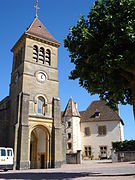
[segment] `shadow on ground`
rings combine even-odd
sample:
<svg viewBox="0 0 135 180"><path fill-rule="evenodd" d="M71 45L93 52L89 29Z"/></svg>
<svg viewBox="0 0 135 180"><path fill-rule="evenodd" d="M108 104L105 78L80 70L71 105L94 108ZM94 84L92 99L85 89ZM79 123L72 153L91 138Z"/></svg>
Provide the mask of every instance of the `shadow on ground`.
<svg viewBox="0 0 135 180"><path fill-rule="evenodd" d="M99 164L109 164L107 163L112 164L112 162L110 161L106 162L108 161L104 162L102 161L100 162L96 162Z"/></svg>
<svg viewBox="0 0 135 180"><path fill-rule="evenodd" d="M14 174L10 173L6 173L2 174L1 172L0 176L0 180L1 178L8 179L30 179L28 180L37 179L39 180L44 179L59 180L65 180L71 178L86 177L90 176L88 175L94 175L92 176L96 175L95 176L99 174L97 173L90 173L92 174L88 173L12 173Z"/></svg>
<svg viewBox="0 0 135 180"><path fill-rule="evenodd" d="M5 179L27 179L31 180L36 179L41 180L45 179L58 180L66 180L74 178L89 177L108 177L125 176L135 176L135 174L120 174L110 175L106 175L99 173L84 173L86 172L78 173L47 173L49 172L45 173L28 173L22 172L24 173L0 173L0 179L4 178Z"/></svg>
<svg viewBox="0 0 135 180"><path fill-rule="evenodd" d="M135 162L131 162L130 164L135 164Z"/></svg>

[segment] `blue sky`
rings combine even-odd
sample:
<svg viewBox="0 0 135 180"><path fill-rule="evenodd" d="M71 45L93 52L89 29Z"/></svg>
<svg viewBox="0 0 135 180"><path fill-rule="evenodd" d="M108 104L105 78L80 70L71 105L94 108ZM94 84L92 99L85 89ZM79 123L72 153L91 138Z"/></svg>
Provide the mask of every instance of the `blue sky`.
<svg viewBox="0 0 135 180"><path fill-rule="evenodd" d="M56 39L61 43L59 50L58 58L59 72L59 94L61 101L61 108L63 112L67 103L70 97L72 96L74 101L78 103L78 110L85 110L93 100L97 100L99 96L92 96L88 94L86 90L79 86L78 81L72 81L68 79L70 72L74 67L70 62L69 53L64 47L63 39L68 35L69 29L71 26L75 25L81 14L87 16L88 12L94 1L95 0L48 0L50 1L44 0L39 0L39 6L40 8L38 12L38 17L43 24L54 37ZM0 25L0 47L1 51L0 66L0 101L9 94L9 89L10 79L12 67L12 54L10 51L13 46L19 38L25 31L27 27L31 24L35 16L35 10L34 6L36 0L1 0L0 5L1 8L0 13L1 20ZM120 115L123 120L125 124L124 131L125 139L135 139L135 123L133 115L132 106L120 106Z"/></svg>

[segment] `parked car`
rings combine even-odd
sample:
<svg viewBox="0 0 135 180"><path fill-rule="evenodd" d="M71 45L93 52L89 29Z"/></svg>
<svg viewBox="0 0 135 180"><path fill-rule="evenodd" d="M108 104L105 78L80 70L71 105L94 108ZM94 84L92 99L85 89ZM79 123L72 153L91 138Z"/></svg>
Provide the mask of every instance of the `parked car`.
<svg viewBox="0 0 135 180"><path fill-rule="evenodd" d="M3 169L5 171L14 169L13 168L13 164L14 158L13 149L11 148L0 147L0 169Z"/></svg>

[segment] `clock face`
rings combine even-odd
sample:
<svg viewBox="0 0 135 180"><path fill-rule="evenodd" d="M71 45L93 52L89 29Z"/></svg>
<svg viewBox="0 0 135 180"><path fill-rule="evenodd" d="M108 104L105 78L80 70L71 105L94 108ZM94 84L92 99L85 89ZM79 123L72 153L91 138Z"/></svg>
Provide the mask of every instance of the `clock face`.
<svg viewBox="0 0 135 180"><path fill-rule="evenodd" d="M46 79L46 77L44 73L43 72L39 72L37 75L37 79L41 82L44 82Z"/></svg>

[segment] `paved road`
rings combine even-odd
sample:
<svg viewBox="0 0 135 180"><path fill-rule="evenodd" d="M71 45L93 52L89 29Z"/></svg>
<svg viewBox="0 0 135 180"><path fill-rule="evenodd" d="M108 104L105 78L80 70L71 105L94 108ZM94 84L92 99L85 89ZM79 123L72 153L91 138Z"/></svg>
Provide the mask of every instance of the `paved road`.
<svg viewBox="0 0 135 180"><path fill-rule="evenodd" d="M85 161L80 165L63 165L62 168L52 169L41 169L17 171L0 172L0 179L26 179L31 180L35 179L40 180L46 179L53 180L73 180L71 179L79 180L132 180L130 179L135 180L135 162L117 163L112 163L109 161Z"/></svg>

